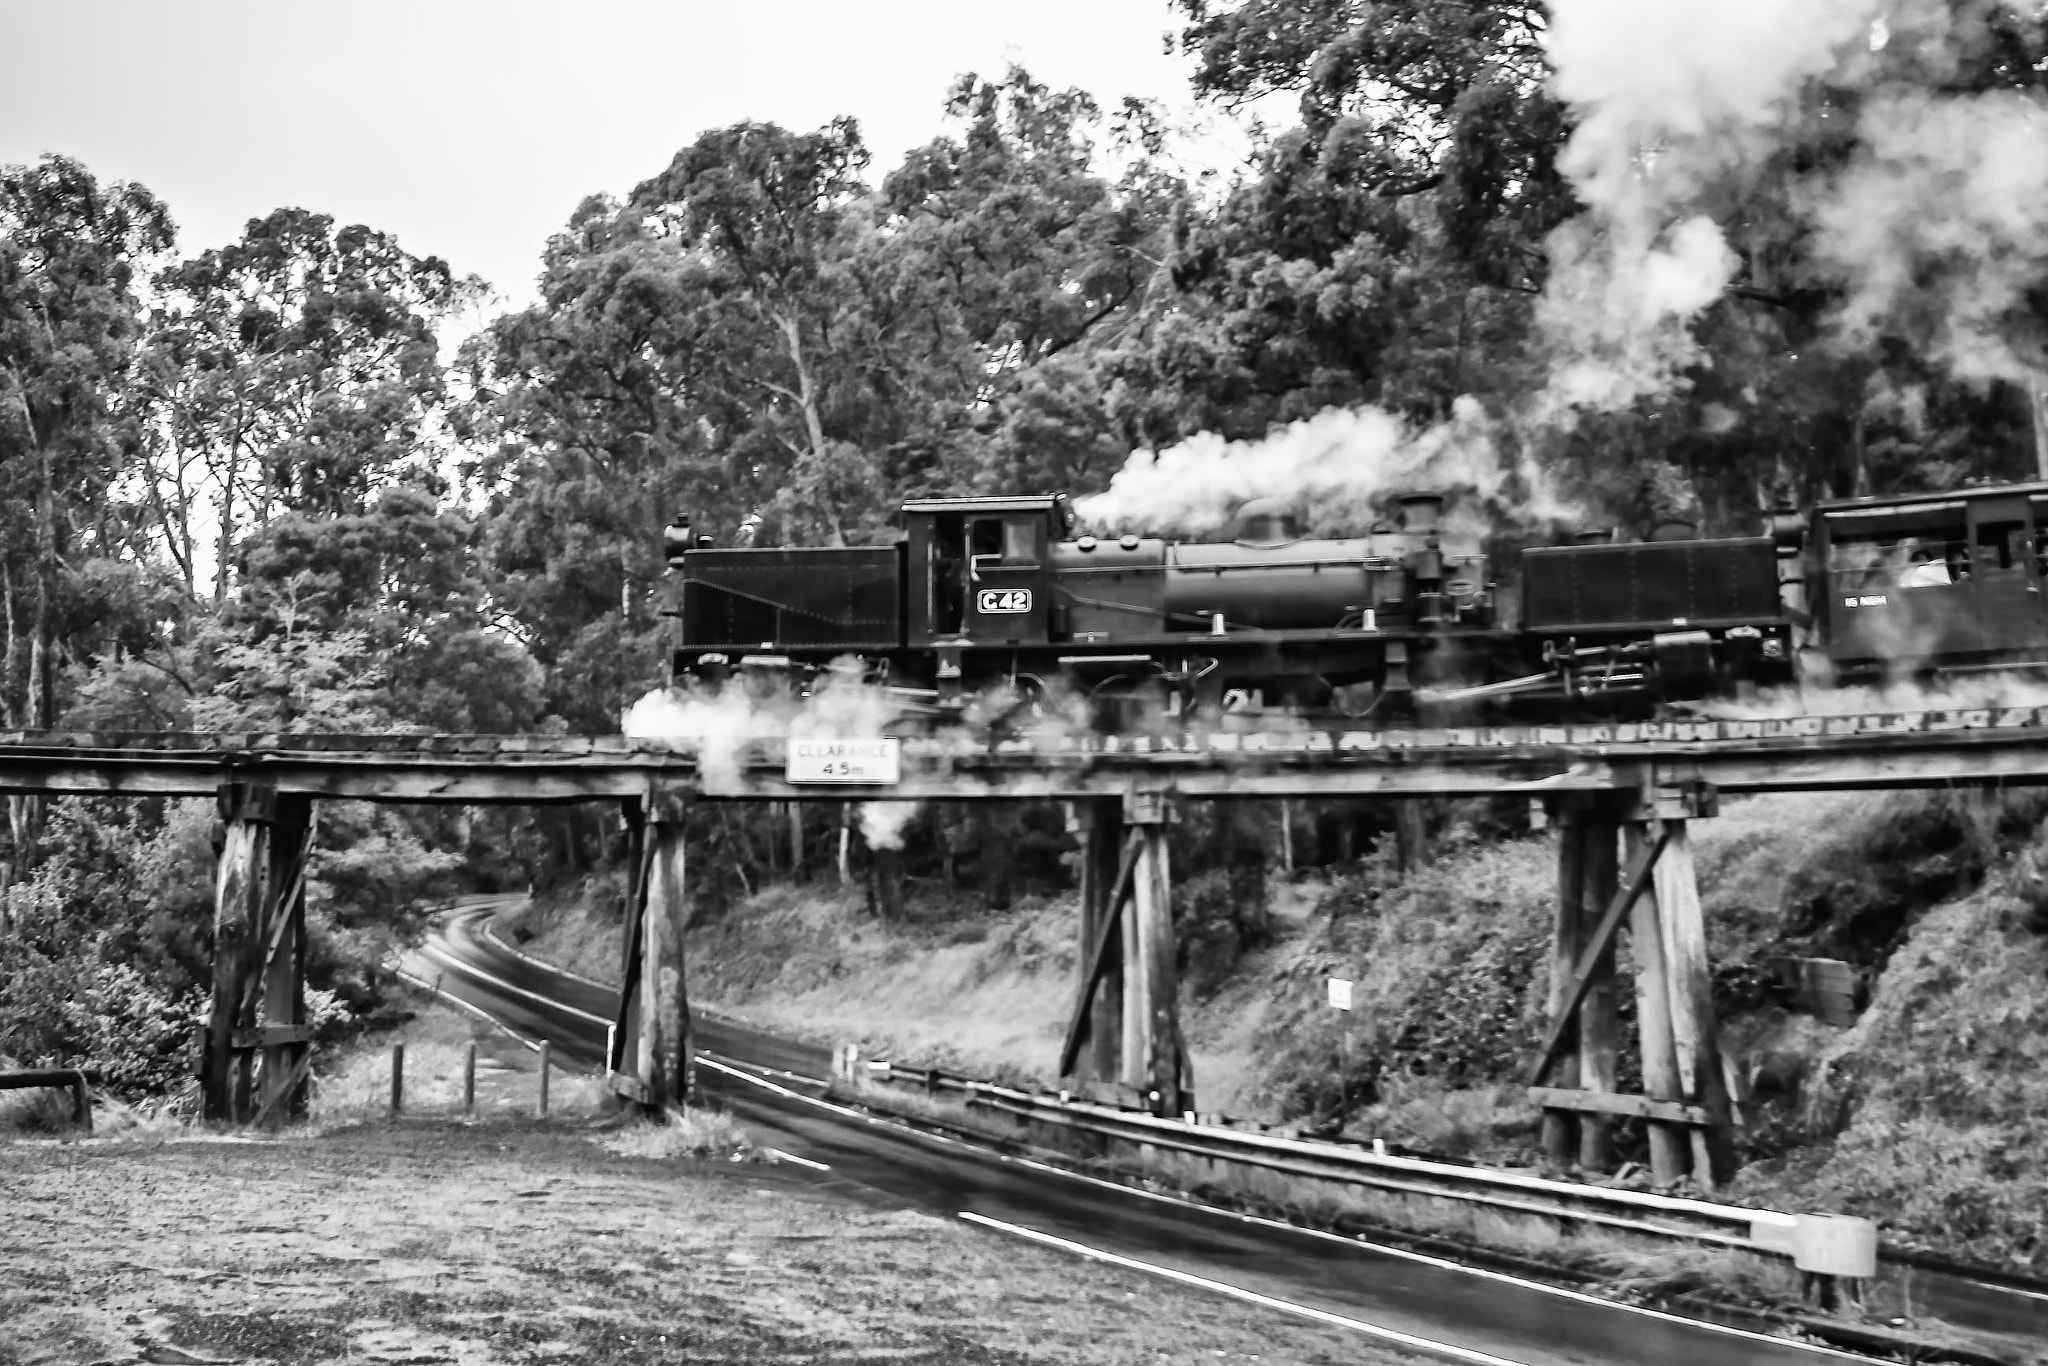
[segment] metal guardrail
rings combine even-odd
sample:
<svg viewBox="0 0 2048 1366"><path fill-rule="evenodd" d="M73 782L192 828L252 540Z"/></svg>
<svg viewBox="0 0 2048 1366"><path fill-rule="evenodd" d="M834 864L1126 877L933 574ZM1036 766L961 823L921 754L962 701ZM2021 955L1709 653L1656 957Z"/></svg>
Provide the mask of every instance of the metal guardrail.
<svg viewBox="0 0 2048 1366"><path fill-rule="evenodd" d="M1026 1119L1152 1147L1315 1179L1355 1184L1404 1195L1469 1201L1500 1209L1701 1242L1760 1254L1790 1257L1799 1269L1816 1274L1863 1280L1875 1274L1876 1232L1870 1221L1727 1205L1701 1200L1583 1184L1248 1131L1191 1117L1173 1120L1080 1099L1027 1092L932 1069L905 1068L884 1060L865 1063L867 1077L962 1095L970 1106L983 1106Z"/></svg>
<svg viewBox="0 0 2048 1366"><path fill-rule="evenodd" d="M69 1090L72 1097L72 1122L82 1126L88 1134L92 1131L93 1123L87 1072L77 1069L31 1069L0 1073L0 1090L47 1088Z"/></svg>

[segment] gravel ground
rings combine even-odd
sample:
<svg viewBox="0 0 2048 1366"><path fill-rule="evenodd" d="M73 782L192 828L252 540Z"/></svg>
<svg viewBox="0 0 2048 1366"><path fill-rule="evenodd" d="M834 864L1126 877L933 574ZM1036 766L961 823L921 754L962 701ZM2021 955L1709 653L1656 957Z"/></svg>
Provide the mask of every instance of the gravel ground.
<svg viewBox="0 0 2048 1366"><path fill-rule="evenodd" d="M587 1117L476 1121L422 1118L265 1138L196 1134L78 1141L0 1141L0 1365L226 1361L250 1363L875 1362L930 1364L1173 1362L1376 1363L1411 1360L1330 1329L900 1208L785 1163L622 1156L600 1145Z"/></svg>

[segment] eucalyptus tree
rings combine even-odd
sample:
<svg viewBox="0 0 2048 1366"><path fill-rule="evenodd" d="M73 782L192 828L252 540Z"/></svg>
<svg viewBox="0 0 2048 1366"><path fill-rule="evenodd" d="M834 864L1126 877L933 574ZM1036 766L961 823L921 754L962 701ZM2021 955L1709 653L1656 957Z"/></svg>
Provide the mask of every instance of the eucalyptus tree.
<svg viewBox="0 0 2048 1366"><path fill-rule="evenodd" d="M174 265L159 277L147 370L154 417L150 427L151 493L167 545L195 596L210 561L214 601L227 598L235 541L283 511L334 517L364 510L376 489L436 462L435 430L447 392L436 331L481 290L438 258L413 256L389 234L301 209L282 208L249 223L238 241Z"/></svg>

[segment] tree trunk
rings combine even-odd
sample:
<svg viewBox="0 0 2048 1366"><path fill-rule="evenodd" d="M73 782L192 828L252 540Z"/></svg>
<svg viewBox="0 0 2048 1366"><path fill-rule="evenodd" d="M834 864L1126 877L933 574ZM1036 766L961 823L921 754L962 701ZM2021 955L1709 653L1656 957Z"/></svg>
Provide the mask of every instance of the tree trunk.
<svg viewBox="0 0 2048 1366"><path fill-rule="evenodd" d="M791 315L777 315L776 320L784 335L788 354L796 374L799 406L803 416L812 462L821 462L825 459L827 440L823 427L815 385L803 351L799 321ZM845 546L846 540L836 507L828 495L820 511L831 533L833 546Z"/></svg>

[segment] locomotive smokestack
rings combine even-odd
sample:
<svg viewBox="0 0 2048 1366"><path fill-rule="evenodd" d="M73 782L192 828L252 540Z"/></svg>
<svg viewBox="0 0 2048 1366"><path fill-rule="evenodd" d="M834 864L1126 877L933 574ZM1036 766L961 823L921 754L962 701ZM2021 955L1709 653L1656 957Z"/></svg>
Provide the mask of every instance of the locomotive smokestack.
<svg viewBox="0 0 2048 1366"><path fill-rule="evenodd" d="M689 514L682 514L664 528L662 541L665 561L671 565L679 565L684 552L694 547Z"/></svg>
<svg viewBox="0 0 2048 1366"><path fill-rule="evenodd" d="M1431 492L1404 494L1396 500L1401 512L1402 529L1411 532L1424 532L1435 530L1439 524L1445 499L1442 494Z"/></svg>

